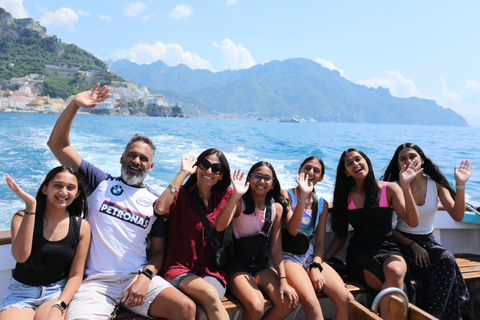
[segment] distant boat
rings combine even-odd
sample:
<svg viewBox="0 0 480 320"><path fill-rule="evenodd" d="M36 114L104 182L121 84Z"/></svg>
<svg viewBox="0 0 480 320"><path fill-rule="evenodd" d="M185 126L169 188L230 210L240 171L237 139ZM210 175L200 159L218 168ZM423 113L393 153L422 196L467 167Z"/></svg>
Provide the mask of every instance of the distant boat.
<svg viewBox="0 0 480 320"><path fill-rule="evenodd" d="M289 119L282 119L278 121L283 122L284 122L297 123L301 121L293 117Z"/></svg>

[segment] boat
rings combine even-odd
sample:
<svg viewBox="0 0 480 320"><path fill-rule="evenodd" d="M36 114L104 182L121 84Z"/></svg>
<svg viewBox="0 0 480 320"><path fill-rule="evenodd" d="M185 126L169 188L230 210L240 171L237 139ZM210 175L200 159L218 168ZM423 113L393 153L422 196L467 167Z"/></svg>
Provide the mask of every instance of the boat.
<svg viewBox="0 0 480 320"><path fill-rule="evenodd" d="M301 121L293 117L289 119L282 119L278 121L280 122L285 122L296 123L301 122Z"/></svg>
<svg viewBox="0 0 480 320"><path fill-rule="evenodd" d="M480 208L474 208L478 212L466 211L464 219L460 222L454 221L447 212L440 208L435 216L434 231L434 235L441 244L450 251L455 254L471 254L480 255L480 217ZM0 231L0 255L2 258L0 261L0 304L3 299L3 295L8 285L15 263L11 253L10 231ZM322 298L320 301L324 317L333 319L335 314L335 307L329 298ZM466 282L472 296L476 293L476 301L479 303L478 308L480 309L480 275L475 279L477 280ZM287 319L305 319L305 315L299 306ZM369 297L363 293L354 295L357 301L364 305L368 305ZM326 243L330 243L334 236L330 223L327 226ZM346 249L346 245L335 257L345 261ZM230 313L231 320L239 318L239 313ZM476 320L480 319L480 311L477 311L477 318L470 318Z"/></svg>

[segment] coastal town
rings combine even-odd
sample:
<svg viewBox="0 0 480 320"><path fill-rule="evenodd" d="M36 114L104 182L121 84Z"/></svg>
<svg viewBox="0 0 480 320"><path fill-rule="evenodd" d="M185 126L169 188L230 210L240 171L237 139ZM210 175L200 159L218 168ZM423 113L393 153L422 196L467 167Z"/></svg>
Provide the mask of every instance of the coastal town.
<svg viewBox="0 0 480 320"><path fill-rule="evenodd" d="M61 113L69 103L71 98L65 99L58 97L43 96L38 93L38 85L43 82L43 76L36 74L29 74L20 78L12 78L8 80L3 80L0 87L0 112L19 112L42 113ZM169 107L167 100L162 94L151 94L146 86L138 87L135 83L127 82L111 81L111 98L99 104L96 108L98 110L103 110L104 113L113 110L123 103L140 102L145 106L152 105L156 107ZM80 73L82 77L88 78L94 76L96 71L81 71L79 67L74 67L51 65L45 65L45 73L51 73L66 77L72 77L75 73Z"/></svg>

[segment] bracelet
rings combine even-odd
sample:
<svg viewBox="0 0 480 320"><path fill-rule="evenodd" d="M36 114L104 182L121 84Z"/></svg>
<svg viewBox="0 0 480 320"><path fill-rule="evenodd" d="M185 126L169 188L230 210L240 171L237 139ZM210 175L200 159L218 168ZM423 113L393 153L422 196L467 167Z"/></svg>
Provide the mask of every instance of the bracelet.
<svg viewBox="0 0 480 320"><path fill-rule="evenodd" d="M316 262L312 262L309 267L309 269L316 268L318 268L321 273L323 270L323 268L320 263Z"/></svg>
<svg viewBox="0 0 480 320"><path fill-rule="evenodd" d="M416 243L414 242L416 241L411 241L411 242L408 246L409 249L411 249L412 244Z"/></svg>
<svg viewBox="0 0 480 320"><path fill-rule="evenodd" d="M305 200L299 199L297 199L297 201L305 203L309 203L309 199Z"/></svg>
<svg viewBox="0 0 480 320"><path fill-rule="evenodd" d="M233 209L230 209L227 204L225 204L225 208L231 212L233 212Z"/></svg>
<svg viewBox="0 0 480 320"><path fill-rule="evenodd" d="M287 279L287 277L285 276L283 276L279 278L279 280L283 279Z"/></svg>
<svg viewBox="0 0 480 320"><path fill-rule="evenodd" d="M24 211L24 214L27 215L35 215L35 212L30 212Z"/></svg>
<svg viewBox="0 0 480 320"><path fill-rule="evenodd" d="M56 301L52 306L52 308L56 308L60 310L62 313L63 314L64 314L68 306L64 301Z"/></svg>
<svg viewBox="0 0 480 320"><path fill-rule="evenodd" d="M466 189L466 185L456 185L456 190L465 190Z"/></svg>

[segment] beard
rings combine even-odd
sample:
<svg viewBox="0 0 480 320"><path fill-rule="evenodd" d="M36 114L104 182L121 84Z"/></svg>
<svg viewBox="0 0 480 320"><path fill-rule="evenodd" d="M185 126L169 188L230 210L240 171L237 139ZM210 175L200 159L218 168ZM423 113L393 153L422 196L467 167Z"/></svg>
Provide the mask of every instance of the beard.
<svg viewBox="0 0 480 320"><path fill-rule="evenodd" d="M121 171L121 176L124 181L127 185L130 185L135 186L143 183L144 179L148 176L148 172L144 170L143 169L142 167L133 165L134 164L128 164L128 165L124 162L122 162ZM128 167L131 167L140 170L138 174L136 175L128 172Z"/></svg>

